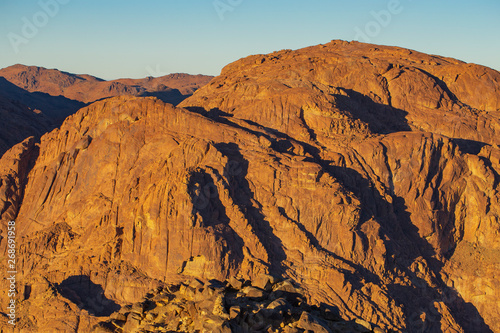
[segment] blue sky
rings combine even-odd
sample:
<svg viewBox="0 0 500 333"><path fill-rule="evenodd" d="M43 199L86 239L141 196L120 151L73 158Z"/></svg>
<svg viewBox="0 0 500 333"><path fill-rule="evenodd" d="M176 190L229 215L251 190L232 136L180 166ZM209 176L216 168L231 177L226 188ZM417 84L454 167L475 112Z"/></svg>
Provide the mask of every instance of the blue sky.
<svg viewBox="0 0 500 333"><path fill-rule="evenodd" d="M500 70L500 0L465 1L461 0L341 0L311 0L307 1L287 0L153 0L139 1L117 0L42 0L38 1L0 0L0 68L18 63L54 68L74 73L85 73L108 79L127 77L139 78L177 72L218 75L224 65L251 54L266 53L282 49L295 49L327 42L334 39L369 41L376 44L395 45L481 64Z"/></svg>

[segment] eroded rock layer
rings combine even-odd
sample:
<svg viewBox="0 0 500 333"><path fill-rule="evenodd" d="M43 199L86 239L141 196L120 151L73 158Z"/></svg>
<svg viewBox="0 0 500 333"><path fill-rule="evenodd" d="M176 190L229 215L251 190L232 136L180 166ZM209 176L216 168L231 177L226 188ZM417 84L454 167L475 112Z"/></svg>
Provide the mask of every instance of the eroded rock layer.
<svg viewBox="0 0 500 333"><path fill-rule="evenodd" d="M398 48L335 41L325 45L245 58L225 67L221 75L176 107L152 97L118 97L96 102L69 117L61 127L43 136L39 145L32 147L29 141L10 150L0 161L10 182L2 182L6 194L0 203L11 210L2 212L3 232L7 221L15 217L18 228L20 312L18 330L36 331L53 324L61 331L89 332L99 322L110 323L108 316L122 306L140 301L148 290L188 279L225 280L234 277L252 280L264 273L289 279L300 286L310 306L332 305L343 320L358 320L381 329L414 332L498 332L500 252L499 195L500 150L498 144L500 125L500 73L487 68ZM40 306L49 301L56 305L48 311L39 311Z"/></svg>

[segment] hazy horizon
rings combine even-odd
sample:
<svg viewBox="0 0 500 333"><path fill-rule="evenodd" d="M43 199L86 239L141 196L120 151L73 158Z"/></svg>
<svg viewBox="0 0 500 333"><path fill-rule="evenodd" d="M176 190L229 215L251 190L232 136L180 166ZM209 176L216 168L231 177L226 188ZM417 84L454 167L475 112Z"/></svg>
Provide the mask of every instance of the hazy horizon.
<svg viewBox="0 0 500 333"><path fill-rule="evenodd" d="M10 0L0 4L2 19L0 25L2 55L0 59L0 68L20 64L52 68L76 74L88 74L107 80L165 75L171 73L218 75L225 65L252 54L267 53L282 49L296 49L328 42L333 39L356 40L378 44L403 47L426 53L449 57L490 67L496 70L500 70L500 45L494 31L500 31L500 23L497 19L500 12L500 2L486 0L479 4L462 1L443 1L437 4L426 1L397 0L377 1L362 0L355 3L313 1L309 2L279 1L268 3L263 1L227 0L204 1L194 0L188 3L181 1L151 1L144 3L111 0L106 2L71 0L44 0L22 3Z"/></svg>

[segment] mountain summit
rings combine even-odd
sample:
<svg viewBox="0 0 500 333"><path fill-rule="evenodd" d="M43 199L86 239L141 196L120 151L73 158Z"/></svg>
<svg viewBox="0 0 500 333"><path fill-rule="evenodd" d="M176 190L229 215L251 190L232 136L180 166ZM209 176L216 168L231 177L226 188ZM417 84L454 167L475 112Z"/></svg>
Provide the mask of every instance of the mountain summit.
<svg viewBox="0 0 500 333"><path fill-rule="evenodd" d="M30 138L10 149L1 159L0 206L3 236L9 220L16 220L18 239L20 307L17 329L23 332L63 331L70 332L121 332L123 327L143 332L165 332L165 315L177 324L170 331L213 329L214 325L244 332L263 330L285 332L322 331L341 325L361 331L450 332L499 332L500 198L500 74L493 69L401 48L332 40L329 44L247 57L226 66L220 75L175 107L155 97L119 96L94 102L68 117L60 127L43 136L39 145ZM246 298L255 308L234 309L235 298ZM274 294L283 279L290 285L285 294ZM274 306L283 306L274 319L267 317ZM286 312L291 297L298 302ZM214 288L216 280L230 282ZM5 237L0 244L6 254ZM214 308L212 315L202 306ZM0 301L8 300L4 290Z"/></svg>

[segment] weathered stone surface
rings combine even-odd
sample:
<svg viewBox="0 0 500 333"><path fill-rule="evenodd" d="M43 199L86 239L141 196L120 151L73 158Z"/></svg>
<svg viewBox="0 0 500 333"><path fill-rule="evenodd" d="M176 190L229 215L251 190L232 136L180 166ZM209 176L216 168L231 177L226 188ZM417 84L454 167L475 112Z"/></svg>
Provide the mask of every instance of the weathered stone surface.
<svg viewBox="0 0 500 333"><path fill-rule="evenodd" d="M284 50L266 55L254 55L230 64L223 69L221 75L202 88L191 98L179 105L186 107L200 107L206 111L217 110L228 113L239 119L251 120L262 126L275 129L296 139L312 142L316 139L325 146L327 138L339 135L362 135L372 133L387 133L412 130L431 132L452 138L497 144L500 130L499 116L500 108L500 73L492 69L447 58L428 55L412 50L353 42L333 41L328 44L310 47L296 51Z"/></svg>
<svg viewBox="0 0 500 333"><path fill-rule="evenodd" d="M500 257L499 190L500 170L498 72L453 60L397 48L336 41L325 45L246 58L225 67L223 74L176 107L151 97L119 97L96 102L67 118L61 127L43 136L34 155L27 144L15 146L0 161L5 167L5 202L15 203L2 221L15 217L18 227L19 288L29 291L20 302L20 318L35 318L21 326L43 331L51 320L74 331L78 321L82 332L111 315L110 310L131 303L152 301L144 310L147 318L127 307L127 324L149 330L153 324L172 331L229 329L231 320L238 320L242 331L275 329L302 332L297 323L303 312L328 321L331 331L348 330L356 319L370 327L398 331L499 331L498 261ZM47 300L48 287L38 285L42 280L53 287L57 300L68 306L54 308L54 316L37 313L37 307ZM258 287L262 295L255 299L245 296L241 289ZM257 282L262 274L285 278L277 282ZM215 283L236 276L254 283L249 285L234 282ZM179 283L194 278L211 282L203 284ZM265 307L278 300L286 302L270 310ZM214 315L214 302L219 296L223 301ZM154 291L164 287L166 298ZM0 291L0 301L6 302L5 291ZM0 244L5 254L5 239ZM368 328L358 324L357 331Z"/></svg>

